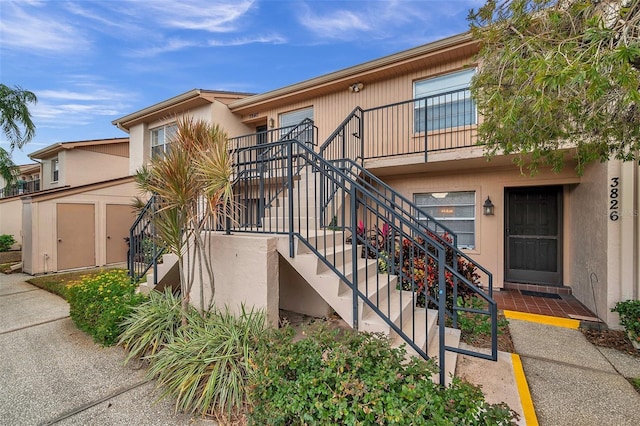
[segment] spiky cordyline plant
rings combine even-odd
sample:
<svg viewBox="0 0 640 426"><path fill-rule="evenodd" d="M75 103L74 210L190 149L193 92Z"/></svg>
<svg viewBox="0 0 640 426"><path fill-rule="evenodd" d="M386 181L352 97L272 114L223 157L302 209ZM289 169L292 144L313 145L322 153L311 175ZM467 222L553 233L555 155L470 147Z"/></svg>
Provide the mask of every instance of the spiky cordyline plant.
<svg viewBox="0 0 640 426"><path fill-rule="evenodd" d="M211 125L203 120L184 117L177 120L177 130L169 141L169 147L164 156L152 159L148 167L144 167L137 174L137 179L142 189L157 194L162 204L155 217L156 234L167 250L177 255L179 265L183 313L187 312L193 285L197 278L199 283L200 311L204 312L211 307L215 293L214 278L211 262L212 248L203 238L203 231L211 226L215 229L216 224L224 220L231 208L232 192L232 169L231 156L228 151L227 134L217 125ZM205 306L204 287L208 283L211 296L208 306ZM186 319L183 315L183 325L186 325Z"/></svg>

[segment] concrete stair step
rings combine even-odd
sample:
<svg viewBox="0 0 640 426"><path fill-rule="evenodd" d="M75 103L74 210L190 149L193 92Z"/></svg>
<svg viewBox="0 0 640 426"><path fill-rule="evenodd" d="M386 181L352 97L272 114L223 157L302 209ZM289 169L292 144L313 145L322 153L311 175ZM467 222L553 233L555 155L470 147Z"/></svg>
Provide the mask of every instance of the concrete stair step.
<svg viewBox="0 0 640 426"><path fill-rule="evenodd" d="M445 351L445 386L450 385L455 372L458 354L450 351ZM446 327L445 330L445 345L458 348L460 344L460 337L461 333L460 330ZM427 352L430 358L437 360L439 356L439 327L434 327L435 333L428 347ZM437 373L433 378L434 382L439 382L439 375Z"/></svg>

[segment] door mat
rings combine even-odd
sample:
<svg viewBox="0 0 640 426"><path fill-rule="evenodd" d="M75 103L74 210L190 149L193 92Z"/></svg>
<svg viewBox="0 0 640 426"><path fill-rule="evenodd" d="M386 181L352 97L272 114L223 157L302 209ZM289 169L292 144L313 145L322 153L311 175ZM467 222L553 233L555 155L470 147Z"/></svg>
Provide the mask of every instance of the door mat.
<svg viewBox="0 0 640 426"><path fill-rule="evenodd" d="M537 297L541 297L553 299L561 299L561 296L557 294L551 293L547 293L539 292L524 290L520 290L521 294L524 295Z"/></svg>

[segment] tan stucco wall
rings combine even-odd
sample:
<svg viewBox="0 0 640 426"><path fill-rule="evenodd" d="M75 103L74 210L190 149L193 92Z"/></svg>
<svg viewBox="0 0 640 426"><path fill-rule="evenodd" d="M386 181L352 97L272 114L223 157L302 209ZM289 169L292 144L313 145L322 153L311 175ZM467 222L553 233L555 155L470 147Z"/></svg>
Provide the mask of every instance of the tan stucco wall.
<svg viewBox="0 0 640 426"><path fill-rule="evenodd" d="M98 182L128 176L129 159L125 157L77 149L73 149L65 153L64 175L65 185L76 186Z"/></svg>
<svg viewBox="0 0 640 426"><path fill-rule="evenodd" d="M22 211L22 221L21 221L23 229L22 234L23 238L22 251L23 271L33 269L33 260L32 256L25 256L25 253L32 253L32 225L31 227L32 219L32 205L29 203L23 203L21 213Z"/></svg>
<svg viewBox="0 0 640 426"><path fill-rule="evenodd" d="M383 180L410 200L413 200L413 194L431 192L475 191L476 219L476 248L463 251L493 273L493 284L496 289L504 286L504 256L505 188L516 187L572 184L580 180L569 165L560 175L543 169L536 177L523 176L515 166L493 167L489 166L478 169L457 169L456 162L452 162L446 170L406 175L384 176ZM571 285L572 279L571 263L566 250L563 257L563 275L565 285ZM481 207L488 195L495 206L495 214L491 216L483 216ZM565 232L564 246L571 244Z"/></svg>
<svg viewBox="0 0 640 426"><path fill-rule="evenodd" d="M286 310L316 317L327 317L331 312L331 307L304 279L286 260L280 257L279 263L280 279L280 308Z"/></svg>
<svg viewBox="0 0 640 426"><path fill-rule="evenodd" d="M43 190L61 187L65 186L65 175L66 153L65 151L62 151L53 156L42 160L42 165L41 188ZM58 181L52 181L52 160L58 158L59 164Z"/></svg>
<svg viewBox="0 0 640 426"><path fill-rule="evenodd" d="M18 246L22 244L22 202L20 197L12 197L8 199L0 199L0 235L7 234L12 235L16 241Z"/></svg>
<svg viewBox="0 0 640 426"><path fill-rule="evenodd" d="M638 258L639 254L638 240L640 233L638 218L638 201L640 194L639 167L633 162L623 163L619 161L610 161L607 165L606 178L601 181L604 201L600 205L602 209L600 213L605 219L607 230L607 271L606 286L598 292L599 310L603 304L604 311L601 315L610 326L619 327L618 315L609 311L619 301L639 298ZM619 219L614 221L610 219L611 202L615 197L619 202ZM617 198L612 195L614 179L618 179L619 183L615 188L617 192Z"/></svg>
<svg viewBox="0 0 640 426"><path fill-rule="evenodd" d="M31 235L31 240L29 244L25 242L23 246L23 258L29 258L24 263L24 272L31 274L38 274L57 271L57 217L56 204L61 203L72 203L93 204L95 208L95 231L96 239L95 244L96 266L106 265L106 204L113 204L130 205L133 197L139 193L136 184L132 182L128 182L106 188L91 190L81 193L66 196L62 195L54 199L40 201L36 199L25 199L25 210L30 212L31 220L30 227L28 221L24 221L23 226L30 228L22 231L24 236Z"/></svg>
<svg viewBox="0 0 640 426"><path fill-rule="evenodd" d="M217 308L224 309L227 305L232 312L239 313L243 303L247 309L253 307L265 310L270 325L277 326L279 315L278 311L279 291L278 279L279 273L279 264L277 248L277 237L271 236L261 236L237 234L229 235L214 233L205 233L205 246L211 247L215 289L214 303ZM196 307L200 306L200 285L196 280L190 295L192 304ZM204 287L205 307L209 303L211 295L207 282Z"/></svg>
<svg viewBox="0 0 640 426"><path fill-rule="evenodd" d="M148 161L150 148L150 136L147 124L145 123L144 123L131 127L129 134L129 175L133 175Z"/></svg>
<svg viewBox="0 0 640 426"><path fill-rule="evenodd" d="M211 123L218 124L227 132L230 137L240 134L246 134L252 132L253 130L240 122L240 119L230 112L226 105L218 101L215 101L211 104L193 109L185 113L164 118L147 123L137 124L131 128L129 133L130 145L129 172L132 176L141 166L149 161L151 149L150 144L150 132L155 128L175 122L178 117L189 116L196 120L201 119Z"/></svg>
<svg viewBox="0 0 640 426"><path fill-rule="evenodd" d="M587 167L579 185L570 186L568 190L570 201L569 205L565 207L565 212L571 219L566 230L569 238L572 242L569 255L570 267L573 271L572 290L575 297L591 310L600 314L606 314L608 273L607 226L608 218L607 183L607 165L598 163ZM591 284L593 280L593 290Z"/></svg>

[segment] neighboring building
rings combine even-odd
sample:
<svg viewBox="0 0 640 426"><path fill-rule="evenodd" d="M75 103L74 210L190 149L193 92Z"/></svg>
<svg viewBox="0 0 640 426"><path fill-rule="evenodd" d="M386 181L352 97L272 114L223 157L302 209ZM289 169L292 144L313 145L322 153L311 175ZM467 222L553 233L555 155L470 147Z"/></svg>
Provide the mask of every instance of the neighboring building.
<svg viewBox="0 0 640 426"><path fill-rule="evenodd" d="M6 182L0 177L0 235L8 234L13 236L16 241L16 247L20 247L22 243L21 215L22 203L20 199L21 196L30 193L40 191L40 163L22 165L18 165L18 175L16 181L11 185L6 185Z"/></svg>
<svg viewBox="0 0 640 426"><path fill-rule="evenodd" d="M515 288L552 293L571 293L610 325L617 326L617 316L609 311L618 300L638 298L640 291L638 234L640 230L638 203L640 196L640 178L637 164L613 161L588 165L582 177L577 176L570 161L560 174L543 168L535 177L523 176L513 162L512 156L496 156L490 162L484 157L482 147L476 145L475 130L480 120L467 88L476 66L473 58L479 47L469 34L461 34L265 93L250 96L225 92L194 90L113 121L120 128L129 133L130 143L129 173L135 171L165 145L164 137L180 115L193 115L221 125L231 137L291 126L306 118L312 119L317 129L320 146L358 106L359 127L344 138L355 138L361 146L364 166L401 194L447 225L458 234L458 246L473 259L492 272L494 288ZM482 214L485 203L493 206L493 214Z"/></svg>
<svg viewBox="0 0 640 426"><path fill-rule="evenodd" d="M46 190L56 188L71 187L104 181L128 175L129 155L129 138L113 138L107 139L56 143L28 155L30 158L41 163L41 189Z"/></svg>
<svg viewBox="0 0 640 426"><path fill-rule="evenodd" d="M126 260L127 246L125 239L136 214L131 206L133 197L138 193L129 172L129 138L106 139L56 143L30 154L30 159L37 160L39 164L21 167L20 180L26 182L26 188L32 182L33 190L4 199L0 199L0 233L12 233L22 246L23 271L30 274L36 274L122 262Z"/></svg>

